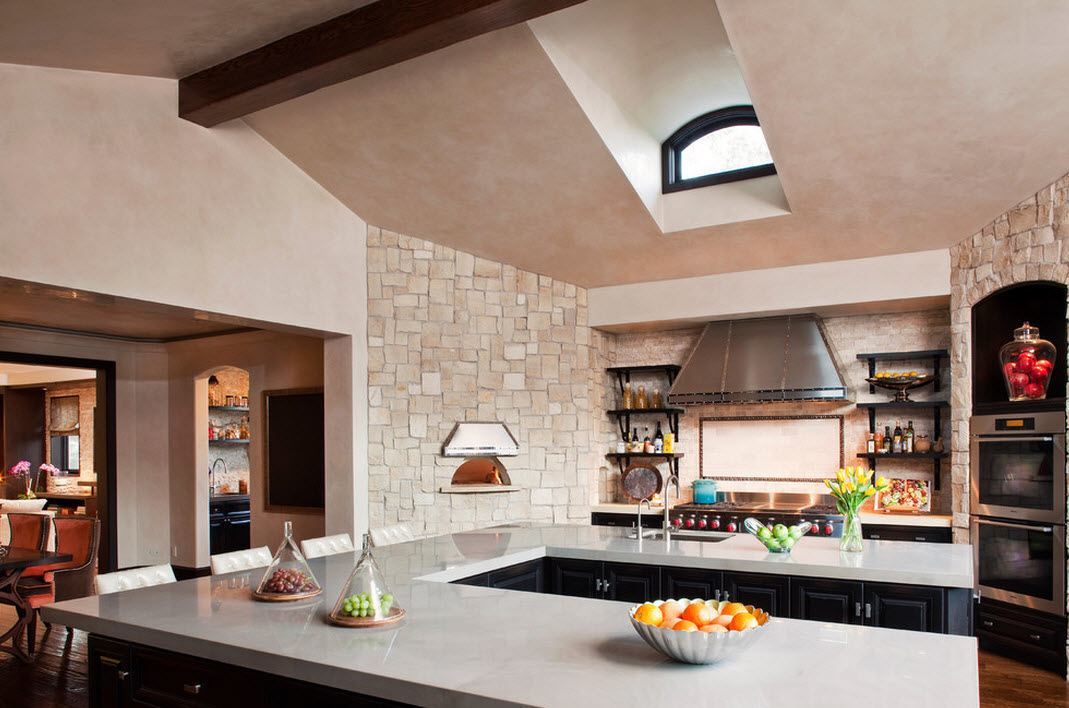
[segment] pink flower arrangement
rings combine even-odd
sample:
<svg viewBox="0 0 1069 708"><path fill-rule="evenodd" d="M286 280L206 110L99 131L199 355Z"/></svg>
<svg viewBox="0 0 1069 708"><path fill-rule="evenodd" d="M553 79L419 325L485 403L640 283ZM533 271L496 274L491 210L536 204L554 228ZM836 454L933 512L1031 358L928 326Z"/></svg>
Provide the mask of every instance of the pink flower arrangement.
<svg viewBox="0 0 1069 708"><path fill-rule="evenodd" d="M39 466L39 470L45 473L50 476L56 476L61 474L61 471L53 465L46 463Z"/></svg>
<svg viewBox="0 0 1069 708"><path fill-rule="evenodd" d="M22 460L13 465L9 471L9 476L24 476L28 474L31 468L30 462L26 460Z"/></svg>

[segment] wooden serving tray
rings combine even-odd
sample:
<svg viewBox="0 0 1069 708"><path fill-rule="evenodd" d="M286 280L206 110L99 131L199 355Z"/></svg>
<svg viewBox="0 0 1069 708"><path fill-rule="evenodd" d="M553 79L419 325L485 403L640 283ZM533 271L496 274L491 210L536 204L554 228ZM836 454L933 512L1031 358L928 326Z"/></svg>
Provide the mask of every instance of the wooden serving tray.
<svg viewBox="0 0 1069 708"><path fill-rule="evenodd" d="M380 619L365 617L351 617L337 616L332 613L328 616L329 621L333 624L340 626L358 628L363 628L383 626L392 624L402 619L406 614L404 608L391 608L390 614L386 618Z"/></svg>
<svg viewBox="0 0 1069 708"><path fill-rule="evenodd" d="M262 602L292 602L311 598L319 595L324 591L320 588L314 591L290 594L268 593L263 593L253 590L251 594L253 599Z"/></svg>

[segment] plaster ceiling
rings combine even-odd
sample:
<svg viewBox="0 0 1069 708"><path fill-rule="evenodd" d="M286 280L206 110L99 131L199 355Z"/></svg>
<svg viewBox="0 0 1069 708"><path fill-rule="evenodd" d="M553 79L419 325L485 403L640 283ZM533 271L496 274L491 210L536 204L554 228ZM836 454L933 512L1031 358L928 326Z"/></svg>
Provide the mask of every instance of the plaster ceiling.
<svg viewBox="0 0 1069 708"><path fill-rule="evenodd" d="M93 379L97 376L95 370L60 367L54 367L11 363L0 361L0 385L15 386Z"/></svg>
<svg viewBox="0 0 1069 708"><path fill-rule="evenodd" d="M0 62L174 78L181 77L261 46L289 34L369 3L373 0L182 0L178 1L133 0L8 0L0 3Z"/></svg>
<svg viewBox="0 0 1069 708"><path fill-rule="evenodd" d="M250 115L249 124L368 222L590 287L934 249L955 243L1068 169L1069 95L1060 89L1069 59L1069 3L1003 0L800 3L789 0L718 0L717 7L749 95L758 110L792 214L664 235L528 25L513 26ZM286 2L197 1L163 9L127 0L115 11L72 10L69 2L5 3L0 10L0 60L169 76L197 69L272 38L270 32L324 19L355 4L301 3L305 19L295 22ZM618 47L606 60L631 69L665 60L664 54L645 57L655 43ZM621 107L638 103L620 67L597 81ZM637 107L636 120L652 128L670 122L658 112ZM596 25L579 34L599 46ZM586 6L565 9L580 23ZM663 10L684 26L689 17ZM645 85L661 82L658 66Z"/></svg>

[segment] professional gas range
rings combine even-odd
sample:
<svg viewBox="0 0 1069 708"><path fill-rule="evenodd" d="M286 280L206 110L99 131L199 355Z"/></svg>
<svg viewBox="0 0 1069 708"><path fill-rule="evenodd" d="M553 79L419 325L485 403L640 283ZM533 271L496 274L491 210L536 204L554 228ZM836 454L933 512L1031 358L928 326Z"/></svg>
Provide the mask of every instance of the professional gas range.
<svg viewBox="0 0 1069 708"><path fill-rule="evenodd" d="M669 511L675 537L714 541L721 540L735 533L746 533L742 522L748 517L754 517L768 526L783 524L788 526L808 521L814 524L808 534L815 536L839 537L842 533L843 517L838 512L830 496L817 494L759 493L719 493L721 500L713 504L698 504L690 503L677 505Z"/></svg>

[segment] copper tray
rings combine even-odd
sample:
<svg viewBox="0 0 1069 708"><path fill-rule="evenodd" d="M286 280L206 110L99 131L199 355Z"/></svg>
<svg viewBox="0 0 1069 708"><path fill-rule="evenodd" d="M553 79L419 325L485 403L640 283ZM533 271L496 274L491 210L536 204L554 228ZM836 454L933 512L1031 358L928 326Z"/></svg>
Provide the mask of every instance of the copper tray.
<svg viewBox="0 0 1069 708"><path fill-rule="evenodd" d="M284 593L262 593L254 590L251 594L254 600L264 602L291 602L308 599L320 595L323 591L321 587L316 590L302 593L282 594Z"/></svg>
<svg viewBox="0 0 1069 708"><path fill-rule="evenodd" d="M367 617L351 617L337 616L332 613L328 616L329 623L339 626L358 628L365 628L389 625L395 623L403 618L406 614L404 609L396 607L391 609L389 615L385 618L379 619Z"/></svg>
<svg viewBox="0 0 1069 708"><path fill-rule="evenodd" d="M649 500L660 491L663 485L663 479L659 470L653 466L641 463L635 463L628 467L622 474L621 485L625 493L634 501L639 502Z"/></svg>

